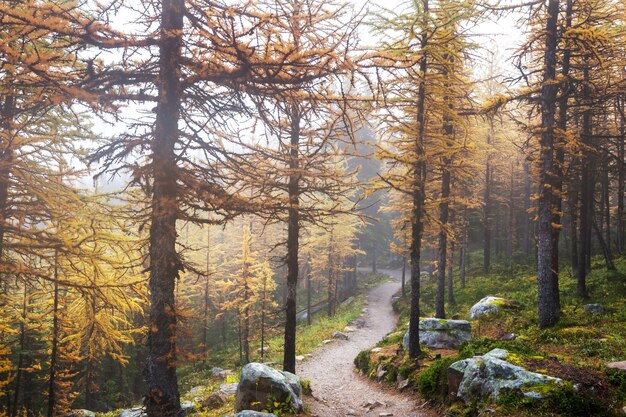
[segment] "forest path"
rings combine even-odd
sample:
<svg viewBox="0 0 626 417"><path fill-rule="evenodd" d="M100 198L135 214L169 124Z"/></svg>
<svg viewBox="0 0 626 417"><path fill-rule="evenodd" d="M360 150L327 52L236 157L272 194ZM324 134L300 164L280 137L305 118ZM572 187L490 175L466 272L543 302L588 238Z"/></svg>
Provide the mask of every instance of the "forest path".
<svg viewBox="0 0 626 417"><path fill-rule="evenodd" d="M310 358L298 365L297 371L300 376L311 380L313 392L313 401L308 400L307 404L313 416L322 417L341 417L346 416L369 417L384 415L392 415L396 417L429 417L439 415L432 410L420 406L426 402L416 395L403 394L359 375L353 364L354 359L360 351L372 347L389 332L393 330L398 319L392 308L391 298L401 287L401 270L379 270L391 277L393 281L379 285L369 291L364 304L364 315L357 320L359 329L349 334L349 340L338 340L317 349ZM376 401L384 404L370 410L363 405Z"/></svg>

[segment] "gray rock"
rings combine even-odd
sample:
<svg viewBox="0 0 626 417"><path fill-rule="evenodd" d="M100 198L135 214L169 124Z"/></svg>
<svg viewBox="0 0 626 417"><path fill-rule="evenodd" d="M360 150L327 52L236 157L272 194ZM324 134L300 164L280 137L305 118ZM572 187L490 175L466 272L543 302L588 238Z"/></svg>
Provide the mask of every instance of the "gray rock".
<svg viewBox="0 0 626 417"><path fill-rule="evenodd" d="M207 387L201 386L196 386L192 388L191 388L188 393L191 395L197 395L203 392L206 388Z"/></svg>
<svg viewBox="0 0 626 417"><path fill-rule="evenodd" d="M503 349L495 349L482 356L478 356L453 363L448 370L448 383L450 395L456 391L456 396L468 404L474 401L488 398L495 400L501 392L519 392L527 397L538 399L543 398L543 393L553 385L561 384L561 379L532 372L503 360L509 356L508 352Z"/></svg>
<svg viewBox="0 0 626 417"><path fill-rule="evenodd" d="M220 391L228 396L235 395L237 392L239 383L230 383L228 384L222 384L219 389Z"/></svg>
<svg viewBox="0 0 626 417"><path fill-rule="evenodd" d="M411 381L407 378L408 379L403 379L399 381L398 382L397 389L400 391L402 391L407 388L410 382Z"/></svg>
<svg viewBox="0 0 626 417"><path fill-rule="evenodd" d="M210 409L222 407L228 400L228 395L221 391L216 391L210 395L204 400L202 402L202 406Z"/></svg>
<svg viewBox="0 0 626 417"><path fill-rule="evenodd" d="M187 413L191 411L195 408L195 404L191 401L187 401L189 400L181 402L181 408L183 412Z"/></svg>
<svg viewBox="0 0 626 417"><path fill-rule="evenodd" d="M276 415L271 413L267 413L250 410L243 410L235 415L235 417L277 417Z"/></svg>
<svg viewBox="0 0 626 417"><path fill-rule="evenodd" d="M224 371L223 370L222 368L216 367L212 367L210 371L213 377L218 377L220 372Z"/></svg>
<svg viewBox="0 0 626 417"><path fill-rule="evenodd" d="M604 314L605 310L603 305L598 303L594 303L592 304L588 304L584 305L584 309L586 313L591 314Z"/></svg>
<svg viewBox="0 0 626 417"><path fill-rule="evenodd" d="M499 313L503 309L517 308L517 304L509 300L503 298L492 296L488 296L483 298L471 307L470 312L470 319L477 319L481 316L487 314Z"/></svg>
<svg viewBox="0 0 626 417"><path fill-rule="evenodd" d="M64 417L94 417L96 416L94 412L86 409L74 409L65 414Z"/></svg>
<svg viewBox="0 0 626 417"><path fill-rule="evenodd" d="M621 361L619 362L612 362L607 364L608 369L609 368L621 370L621 371L626 372L626 361Z"/></svg>
<svg viewBox="0 0 626 417"><path fill-rule="evenodd" d="M146 417L147 415L142 407L138 407L136 408L126 409L121 411L118 417Z"/></svg>
<svg viewBox="0 0 626 417"><path fill-rule="evenodd" d="M302 390L299 377L293 374L286 372L281 372L268 366L258 363L250 363L245 365L241 372L240 379L236 394L236 410L261 410L265 408L270 400L287 404L295 411L300 413L303 409L303 405L300 397Z"/></svg>
<svg viewBox="0 0 626 417"><path fill-rule="evenodd" d="M332 336L334 339L343 340L347 340L350 338L344 333L339 331L335 331L332 335Z"/></svg>
<svg viewBox="0 0 626 417"><path fill-rule="evenodd" d="M458 348L462 343L471 339L471 325L468 321L462 320L449 320L433 318L420 319L419 327L420 333L419 337L421 343L430 348ZM408 330L403 337L403 346L408 349L409 337Z"/></svg>

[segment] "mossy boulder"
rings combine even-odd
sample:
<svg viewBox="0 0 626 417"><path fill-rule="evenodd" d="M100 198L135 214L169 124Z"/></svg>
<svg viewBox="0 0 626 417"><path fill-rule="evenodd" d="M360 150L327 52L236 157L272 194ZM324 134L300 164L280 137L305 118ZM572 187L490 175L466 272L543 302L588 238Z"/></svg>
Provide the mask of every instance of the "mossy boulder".
<svg viewBox="0 0 626 417"><path fill-rule="evenodd" d="M496 348L482 356L478 356L453 363L448 370L448 384L450 393L456 393L456 397L462 399L465 403L470 404L475 401L486 399L496 400L501 393L518 393L528 398L539 399L543 398L556 388L560 387L563 381L561 379L529 371L505 360L510 356L507 350Z"/></svg>
<svg viewBox="0 0 626 417"><path fill-rule="evenodd" d="M504 309L519 309L519 304L513 301L498 297L492 296L486 296L479 301L471 307L469 315L472 320L478 319L480 316L488 314L495 314L500 312Z"/></svg>
<svg viewBox="0 0 626 417"><path fill-rule="evenodd" d="M420 342L429 348L440 349L442 348L453 349L457 348L466 341L471 340L471 325L468 321L462 320L450 320L434 318L425 318L420 320L419 325L419 336ZM402 343L405 348L408 348L409 340L409 331L407 331L404 336Z"/></svg>
<svg viewBox="0 0 626 417"><path fill-rule="evenodd" d="M296 412L300 412L304 409L300 397L302 390L299 377L288 372L282 372L261 363L249 363L242 369L236 395L236 411L249 410L262 411L270 404L278 403L285 406Z"/></svg>

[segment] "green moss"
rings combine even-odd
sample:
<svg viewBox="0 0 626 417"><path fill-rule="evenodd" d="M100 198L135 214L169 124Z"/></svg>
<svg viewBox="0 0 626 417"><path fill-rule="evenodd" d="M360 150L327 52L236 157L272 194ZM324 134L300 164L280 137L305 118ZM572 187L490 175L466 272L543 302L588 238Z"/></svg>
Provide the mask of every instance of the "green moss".
<svg viewBox="0 0 626 417"><path fill-rule="evenodd" d="M365 350L360 352L357 356L354 361L354 363L357 369L363 372L364 374L368 374L370 370L371 359L370 356L370 352L369 350Z"/></svg>
<svg viewBox="0 0 626 417"><path fill-rule="evenodd" d="M448 393L447 376L447 370L450 365L459 359L456 357L447 357L435 361L425 370L419 374L417 381L417 386L420 393L427 399L431 400L446 401Z"/></svg>

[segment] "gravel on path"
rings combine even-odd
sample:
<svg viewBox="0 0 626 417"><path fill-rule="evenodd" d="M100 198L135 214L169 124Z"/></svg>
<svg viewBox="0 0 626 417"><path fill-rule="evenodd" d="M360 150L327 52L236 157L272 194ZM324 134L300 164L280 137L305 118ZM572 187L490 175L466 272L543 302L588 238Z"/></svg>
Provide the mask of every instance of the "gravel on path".
<svg viewBox="0 0 626 417"><path fill-rule="evenodd" d="M440 415L427 406L425 401L416 394L401 393L364 377L355 369L353 361L360 351L372 347L387 334L393 330L398 319L392 308L391 298L400 288L401 271L392 270L380 270L392 277L393 281L382 284L370 290L364 303L363 316L357 320L357 330L348 334L349 340L336 340L319 348L306 360L298 364L297 371L300 376L311 380L313 399L307 397L305 402L314 417L341 417L346 416L369 417L389 416L400 417L432 417Z"/></svg>

